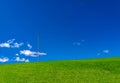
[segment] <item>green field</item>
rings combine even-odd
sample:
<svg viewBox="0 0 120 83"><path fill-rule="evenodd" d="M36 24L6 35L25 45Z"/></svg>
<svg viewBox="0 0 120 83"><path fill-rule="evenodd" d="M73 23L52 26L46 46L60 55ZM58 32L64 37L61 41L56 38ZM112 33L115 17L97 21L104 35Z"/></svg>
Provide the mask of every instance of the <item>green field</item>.
<svg viewBox="0 0 120 83"><path fill-rule="evenodd" d="M120 83L120 58L110 58L106 59L100 59L82 60L77 60L59 61L43 62L37 63L39 62L33 63L29 63L11 64L5 64L0 66L0 83Z"/></svg>

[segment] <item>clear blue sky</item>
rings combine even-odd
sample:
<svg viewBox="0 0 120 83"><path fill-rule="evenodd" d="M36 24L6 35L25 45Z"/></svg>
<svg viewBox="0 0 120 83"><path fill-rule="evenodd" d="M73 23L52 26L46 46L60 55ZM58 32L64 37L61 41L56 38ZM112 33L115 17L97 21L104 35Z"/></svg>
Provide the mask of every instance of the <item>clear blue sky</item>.
<svg viewBox="0 0 120 83"><path fill-rule="evenodd" d="M36 57L27 56L20 54L21 49L22 50L27 50L37 52L37 32L41 33L40 34L40 51L45 53L48 55L42 56L41 57L41 61L56 60L76 59L93 58L108 57L115 56L119 56L120 54L120 1L118 0L1 0L0 3L0 43L3 44L9 40L14 39L15 39L14 43L16 42L20 43L21 42L25 44L18 48L6 47L0 47L0 57L2 60L5 56L9 58L9 62L16 57L25 58L30 60L31 61L37 61ZM33 48L29 49L28 50L27 46L28 42L32 47ZM18 54L17 56L15 55Z"/></svg>

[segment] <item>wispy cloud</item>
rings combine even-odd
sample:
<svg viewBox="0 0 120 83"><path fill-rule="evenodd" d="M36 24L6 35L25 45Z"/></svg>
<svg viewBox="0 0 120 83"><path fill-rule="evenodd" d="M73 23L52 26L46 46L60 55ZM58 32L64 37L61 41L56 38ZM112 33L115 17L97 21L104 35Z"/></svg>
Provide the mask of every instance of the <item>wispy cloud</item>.
<svg viewBox="0 0 120 83"><path fill-rule="evenodd" d="M3 62L8 62L9 60L9 58L7 57L2 57L4 58L0 58L0 62L5 63Z"/></svg>
<svg viewBox="0 0 120 83"><path fill-rule="evenodd" d="M103 50L104 51L102 52L107 54L111 51L107 50Z"/></svg>
<svg viewBox="0 0 120 83"><path fill-rule="evenodd" d="M81 42L73 42L73 45L80 46L81 44Z"/></svg>
<svg viewBox="0 0 120 83"><path fill-rule="evenodd" d="M16 56L15 61L20 62L30 62L29 59L22 58L18 57L17 58Z"/></svg>
<svg viewBox="0 0 120 83"><path fill-rule="evenodd" d="M102 51L97 53L98 56L105 54L109 54L110 52L110 50L102 50Z"/></svg>
<svg viewBox="0 0 120 83"><path fill-rule="evenodd" d="M36 57L39 55L42 55L40 56L44 55L48 55L46 53L42 52L38 52L27 50L24 50L20 51L20 54L27 56Z"/></svg>
<svg viewBox="0 0 120 83"><path fill-rule="evenodd" d="M32 45L28 43L27 46L30 50L32 47Z"/></svg>
<svg viewBox="0 0 120 83"><path fill-rule="evenodd" d="M81 42L85 42L85 40L81 40Z"/></svg>
<svg viewBox="0 0 120 83"><path fill-rule="evenodd" d="M98 56L102 54L101 53L97 53Z"/></svg>
<svg viewBox="0 0 120 83"><path fill-rule="evenodd" d="M23 46L24 43L17 43L17 42L13 44L14 45L10 47L14 48L18 48L22 46Z"/></svg>
<svg viewBox="0 0 120 83"><path fill-rule="evenodd" d="M15 42L14 43L15 39L11 39L11 40L6 41L8 42L0 43L0 47L3 48L17 48L21 47L24 43L19 43Z"/></svg>
<svg viewBox="0 0 120 83"><path fill-rule="evenodd" d="M80 40L82 41L74 42L73 41L73 45L79 46L84 45L82 44L86 41L84 40Z"/></svg>

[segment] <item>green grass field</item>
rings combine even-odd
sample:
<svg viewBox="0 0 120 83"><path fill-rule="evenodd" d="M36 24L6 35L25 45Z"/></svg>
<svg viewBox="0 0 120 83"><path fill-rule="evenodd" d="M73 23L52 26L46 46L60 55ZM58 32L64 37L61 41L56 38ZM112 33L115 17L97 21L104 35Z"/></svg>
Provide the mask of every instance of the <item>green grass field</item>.
<svg viewBox="0 0 120 83"><path fill-rule="evenodd" d="M2 65L0 67L0 83L120 83L120 58L109 58L107 59L100 59L82 60L77 60L59 61L44 62L38 63L30 63L12 64L8 64Z"/></svg>

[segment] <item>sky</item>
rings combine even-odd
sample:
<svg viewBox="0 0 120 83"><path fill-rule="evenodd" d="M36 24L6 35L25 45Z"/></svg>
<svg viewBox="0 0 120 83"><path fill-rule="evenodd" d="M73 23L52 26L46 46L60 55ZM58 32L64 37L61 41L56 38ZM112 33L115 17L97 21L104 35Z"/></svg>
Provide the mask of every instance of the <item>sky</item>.
<svg viewBox="0 0 120 83"><path fill-rule="evenodd" d="M120 4L119 6L120 2L119 0L0 0L0 63L6 63L27 62L36 62L38 61L38 57L40 54L40 61L65 60L72 60L81 59L94 58L113 57L120 56ZM38 52L37 38L39 32L40 44L40 52Z"/></svg>

